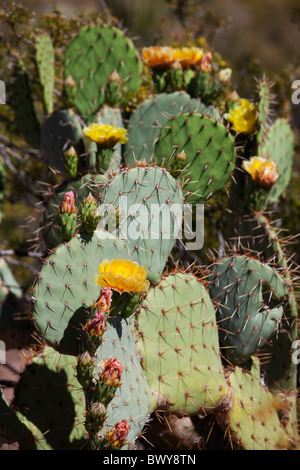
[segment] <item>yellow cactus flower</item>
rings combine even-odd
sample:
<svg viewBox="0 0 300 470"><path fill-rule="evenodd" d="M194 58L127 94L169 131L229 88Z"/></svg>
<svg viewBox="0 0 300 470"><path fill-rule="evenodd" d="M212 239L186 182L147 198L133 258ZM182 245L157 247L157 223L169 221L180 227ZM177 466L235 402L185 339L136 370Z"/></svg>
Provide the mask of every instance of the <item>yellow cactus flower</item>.
<svg viewBox="0 0 300 470"><path fill-rule="evenodd" d="M248 160L244 160L242 164L242 168L251 175L254 182L259 186L268 189L272 187L277 180L279 176L278 168L275 162L270 161L264 158L259 156L255 156Z"/></svg>
<svg viewBox="0 0 300 470"><path fill-rule="evenodd" d="M180 48L175 48L174 51L174 60L175 62L180 64L183 69L185 69L195 67L200 64L203 57L204 53L203 49L196 47L184 47Z"/></svg>
<svg viewBox="0 0 300 470"><path fill-rule="evenodd" d="M152 47L142 48L142 56L143 62L147 65L152 68L168 68L174 61L174 55L173 48L166 46L162 47L156 46L150 46Z"/></svg>
<svg viewBox="0 0 300 470"><path fill-rule="evenodd" d="M106 260L101 262L98 269L100 274L95 276L96 285L104 287L108 287L121 293L124 292L140 292L148 290L150 282L147 279L147 269L144 267L132 261L124 259L114 259L110 261Z"/></svg>
<svg viewBox="0 0 300 470"><path fill-rule="evenodd" d="M127 131L126 129L116 127L111 125L98 123L92 123L90 126L84 127L83 131L84 135L104 148L111 149L118 143L126 143L128 139L126 135Z"/></svg>
<svg viewBox="0 0 300 470"><path fill-rule="evenodd" d="M228 121L232 124L232 128L235 132L240 133L248 134L254 131L256 127L256 109L255 105L246 99L242 98L235 103L230 111L225 116Z"/></svg>

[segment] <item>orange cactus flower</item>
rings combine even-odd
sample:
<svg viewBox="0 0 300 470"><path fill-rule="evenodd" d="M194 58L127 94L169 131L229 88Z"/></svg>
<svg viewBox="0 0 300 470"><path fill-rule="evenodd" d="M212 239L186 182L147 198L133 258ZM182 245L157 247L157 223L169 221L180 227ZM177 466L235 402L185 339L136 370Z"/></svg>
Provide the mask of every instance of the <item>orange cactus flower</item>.
<svg viewBox="0 0 300 470"><path fill-rule="evenodd" d="M279 176L278 168L275 162L270 161L264 158L259 156L255 156L248 160L243 161L242 166L243 169L250 174L254 182L259 186L268 189L272 187L277 180Z"/></svg>

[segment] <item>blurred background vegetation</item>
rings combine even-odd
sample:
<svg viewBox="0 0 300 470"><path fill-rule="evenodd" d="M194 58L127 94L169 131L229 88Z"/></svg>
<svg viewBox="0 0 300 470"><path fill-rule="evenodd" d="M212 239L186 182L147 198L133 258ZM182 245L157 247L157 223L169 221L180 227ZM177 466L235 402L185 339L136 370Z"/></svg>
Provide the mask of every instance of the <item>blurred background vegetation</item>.
<svg viewBox="0 0 300 470"><path fill-rule="evenodd" d="M277 211L282 220L282 224L292 236L300 233L300 187L299 183L300 171L300 105L293 105L291 100L292 90L292 82L300 78L300 8L298 0L230 0L226 2L218 0L85 0L84 4L79 0L59 0L52 4L49 0L22 0L21 4L36 14L31 20L33 26L38 25L45 14L51 14L57 7L69 20L81 11L85 14L105 14L109 18L115 17L118 23L135 42L136 47L177 43L184 45L204 40L221 55L233 72L233 83L240 96L253 100L256 95L256 85L255 78L259 78L264 74L274 82L273 91L276 96L276 113L289 119L295 133L296 148L294 169L291 185ZM24 214L30 218L32 208L26 209L22 205L14 206L14 194L11 190L0 232L0 243L2 247L15 249L21 245L25 235L20 228L24 222ZM300 264L300 241L296 236L291 250L295 253L295 261ZM5 76L5 60L1 59L0 68L0 78ZM12 2L0 0L0 8L10 7ZM0 34L6 35L5 25L0 23ZM32 180L42 176L32 173ZM30 171L30 161L28 168L23 171ZM25 224L30 227L30 220Z"/></svg>

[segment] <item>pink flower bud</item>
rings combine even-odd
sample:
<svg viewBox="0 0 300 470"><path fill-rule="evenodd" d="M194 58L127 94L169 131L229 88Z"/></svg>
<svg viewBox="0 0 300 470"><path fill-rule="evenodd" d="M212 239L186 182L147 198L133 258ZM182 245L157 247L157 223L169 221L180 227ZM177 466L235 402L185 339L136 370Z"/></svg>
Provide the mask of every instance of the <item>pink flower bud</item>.
<svg viewBox="0 0 300 470"><path fill-rule="evenodd" d="M119 448L125 445L127 437L128 437L130 426L125 418L124 420L118 423L113 427L111 431L107 433L107 438L111 445L112 445L116 448Z"/></svg>
<svg viewBox="0 0 300 470"><path fill-rule="evenodd" d="M116 358L112 358L105 361L103 360L101 364L101 368L102 370L101 374L101 378L105 383L106 385L111 386L117 387L119 386L123 368L122 364Z"/></svg>
<svg viewBox="0 0 300 470"><path fill-rule="evenodd" d="M204 72L209 72L211 71L212 55L210 52L207 52L207 53L203 55L200 65L200 70Z"/></svg>
<svg viewBox="0 0 300 470"><path fill-rule="evenodd" d="M70 192L66 192L63 198L63 200L60 208L60 212L69 214L78 212L75 206L74 194L73 191L68 191Z"/></svg>
<svg viewBox="0 0 300 470"><path fill-rule="evenodd" d="M100 296L98 298L95 303L96 308L101 308L105 311L107 311L110 309L112 296L112 289L109 287L103 287L100 292Z"/></svg>
<svg viewBox="0 0 300 470"><path fill-rule="evenodd" d="M104 333L106 320L104 314L103 309L99 308L93 318L87 321L87 322L84 329L90 334L100 337Z"/></svg>

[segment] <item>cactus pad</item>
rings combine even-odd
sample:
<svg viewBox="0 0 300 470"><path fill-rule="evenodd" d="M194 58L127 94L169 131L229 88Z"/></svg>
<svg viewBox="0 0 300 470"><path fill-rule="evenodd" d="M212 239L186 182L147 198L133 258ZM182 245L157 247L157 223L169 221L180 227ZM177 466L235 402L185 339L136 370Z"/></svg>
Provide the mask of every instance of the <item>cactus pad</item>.
<svg viewBox="0 0 300 470"><path fill-rule="evenodd" d="M284 430L281 426L277 411L274 397L262 383L260 379L260 369L258 360L255 358L250 371L246 371L237 366L230 374L228 380L230 386L233 392L233 403L229 412L230 424L229 424L233 442L237 444L238 448L246 450L276 450L288 448L288 441L287 436Z"/></svg>
<svg viewBox="0 0 300 470"><path fill-rule="evenodd" d="M126 240L133 255L138 264L145 266L148 271L148 280L155 282L159 281L169 255L174 246L177 232L181 229L181 223L183 200L182 192L176 180L165 170L158 167L139 167L131 169L124 169L104 185L100 209L104 214L108 211L116 209L119 213L119 221L113 232L117 237Z"/></svg>
<svg viewBox="0 0 300 470"><path fill-rule="evenodd" d="M128 125L128 141L125 147L127 165L134 165L135 160L147 159L145 160L150 163L154 150L156 141L158 138L162 127L167 124L170 118L182 113L193 112L202 113L217 119L219 116L217 111L211 106L206 106L197 99L192 99L189 94L182 92L175 92L171 93L164 93L155 95L141 103L131 116Z"/></svg>
<svg viewBox="0 0 300 470"><path fill-rule="evenodd" d="M124 85L127 91L134 91L138 89L141 83L142 64L139 59L138 54L131 40L125 36L121 30L104 24L100 26L84 27L74 38L67 48L65 54L65 75L66 81L72 81L72 86L66 86L66 91L72 99L75 95L74 104L81 116L88 120L93 120L93 116L104 103L105 97L105 87L108 81L108 77L114 72L118 73L120 77L125 83Z"/></svg>
<svg viewBox="0 0 300 470"><path fill-rule="evenodd" d="M278 118L271 126L265 138L265 142L261 147L261 155L277 164L280 175L278 179L269 192L268 199L270 203L276 202L281 195L286 189L290 181L292 173L294 148L294 136L291 128L288 122L282 118Z"/></svg>
<svg viewBox="0 0 300 470"><path fill-rule="evenodd" d="M229 180L234 167L236 156L234 141L232 137L222 123L215 121L209 117L198 114L185 113L170 119L161 131L159 138L155 146L155 159L158 164L167 167L172 164L175 152L179 152L183 150L188 158L186 170L182 172L181 177L185 180L184 191L188 202L203 203L217 191L223 188Z"/></svg>
<svg viewBox="0 0 300 470"><path fill-rule="evenodd" d="M54 55L55 55L53 46L51 38L46 32L36 39L36 61L39 74L40 82L42 86L43 94L43 98L45 113L48 114L53 111L53 93L55 78Z"/></svg>
<svg viewBox="0 0 300 470"><path fill-rule="evenodd" d="M215 317L214 307L204 286L191 274L180 273L166 277L156 286L151 288L137 316L137 329L138 345L141 352L143 369L150 387L157 399L160 408L164 405L169 405L172 412L195 413L215 409L227 396L227 387L219 354L218 330Z"/></svg>
<svg viewBox="0 0 300 470"><path fill-rule="evenodd" d="M101 261L105 259L109 260L119 258L133 260L125 243L105 231L96 231L92 234L77 235L69 242L61 245L50 255L36 280L33 300L34 304L33 314L38 330L46 342L65 354L77 354L79 333L81 327L87 319L87 309L98 296L101 289L95 283L94 277L98 272L98 267Z"/></svg>
<svg viewBox="0 0 300 470"><path fill-rule="evenodd" d="M211 277L210 296L217 304L217 318L220 330L220 339L226 347L226 354L231 361L238 364L247 361L251 355L255 354L258 348L262 348L279 327L283 314L283 305L288 292L286 281L274 270L269 266L246 256L233 256L219 260L214 264Z"/></svg>
<svg viewBox="0 0 300 470"><path fill-rule="evenodd" d="M115 357L120 361L124 368L121 378L121 385L115 393L115 396L109 404L107 410L107 419L100 433L104 437L106 433L117 423L125 419L129 422L130 428L128 438L129 447L132 445L135 439L141 432L149 415L155 407L155 401L142 370L139 356L136 351L134 331L134 319L125 320L120 317L115 317L108 320L108 327L103 336L103 340L96 353L95 360L96 367L95 372L96 374L102 359L106 360Z"/></svg>

